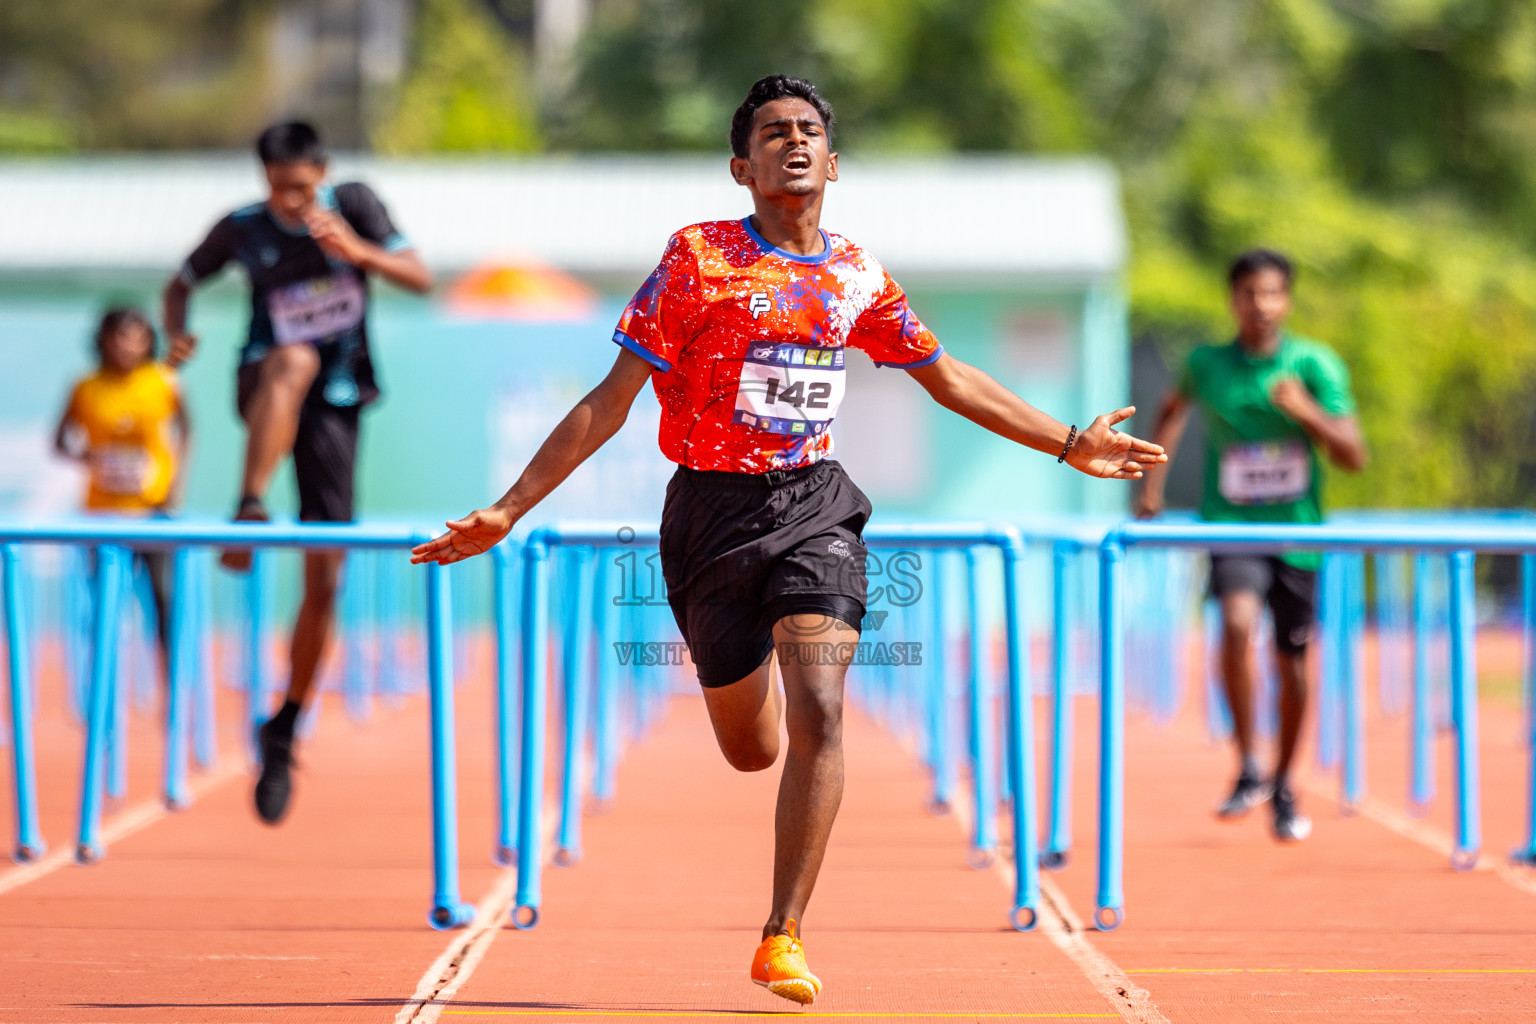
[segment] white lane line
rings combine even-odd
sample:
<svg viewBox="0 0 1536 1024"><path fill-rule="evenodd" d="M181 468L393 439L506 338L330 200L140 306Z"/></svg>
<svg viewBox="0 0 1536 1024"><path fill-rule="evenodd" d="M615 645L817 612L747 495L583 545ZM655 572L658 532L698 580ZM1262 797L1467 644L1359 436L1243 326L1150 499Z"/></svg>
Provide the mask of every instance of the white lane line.
<svg viewBox="0 0 1536 1024"><path fill-rule="evenodd" d="M135 805L105 821L101 829L101 846L105 849L175 813L167 809L158 797ZM64 867L73 865L76 845L72 839L34 863L21 865L0 875L0 895L46 876ZM192 781L190 788L194 802L231 779L247 773L243 765L228 764L212 773Z"/></svg>
<svg viewBox="0 0 1536 1024"><path fill-rule="evenodd" d="M1355 808L1358 814L1448 859L1455 850L1455 842L1449 834L1422 821L1417 820L1373 797L1368 797ZM1481 855L1470 870L1494 873L1502 880L1516 889L1536 895L1536 878L1528 871L1498 862L1490 856ZM1337 782L1309 774L1302 785L1306 790L1320 798L1337 800Z"/></svg>
<svg viewBox="0 0 1536 1024"><path fill-rule="evenodd" d="M469 980L490 947L503 930L515 898L517 883L517 868L512 867L501 872L496 884L478 906L475 918L465 930L455 933L445 949L422 976L412 996L395 1015L394 1024L434 1024L460 988ZM546 806L543 823L544 862L547 866L552 860L552 842L559 818L555 805Z"/></svg>
<svg viewBox="0 0 1536 1024"><path fill-rule="evenodd" d="M1116 963L1088 940L1083 925L1063 893L1043 872L1040 878L1042 898L1037 917L1037 926L1079 969L1111 1007L1125 1020L1139 1024L1171 1024L1154 1003L1149 991L1136 985ZM963 836L968 840L973 831L972 799L961 784L952 800L953 818ZM995 872L1010 895L1014 892L1016 878L1013 862L998 855Z"/></svg>

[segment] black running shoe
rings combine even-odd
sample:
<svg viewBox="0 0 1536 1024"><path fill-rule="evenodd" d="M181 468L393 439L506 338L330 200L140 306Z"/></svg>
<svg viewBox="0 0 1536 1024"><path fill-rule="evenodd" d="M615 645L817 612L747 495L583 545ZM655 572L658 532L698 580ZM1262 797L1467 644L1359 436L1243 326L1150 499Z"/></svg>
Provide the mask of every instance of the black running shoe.
<svg viewBox="0 0 1536 1024"><path fill-rule="evenodd" d="M261 761L261 773L254 790L256 809L261 820L270 825L277 825L285 815L291 795L291 770L293 762L293 736L273 726L272 720L259 727L257 738Z"/></svg>
<svg viewBox="0 0 1536 1024"><path fill-rule="evenodd" d="M1270 798L1271 788L1269 784L1250 772L1243 772L1239 776L1230 795L1216 808L1216 816L1223 820L1233 820L1241 818Z"/></svg>
<svg viewBox="0 0 1536 1024"><path fill-rule="evenodd" d="M1282 786L1273 793L1272 804L1274 817L1273 830L1276 840L1283 842L1301 842L1310 836L1312 829L1311 819L1296 810L1294 796L1288 787Z"/></svg>
<svg viewBox="0 0 1536 1024"><path fill-rule="evenodd" d="M249 522L264 523L269 522L270 518L259 498L249 496L241 500L232 522ZM226 548L220 552L220 565L231 571L241 573L248 572L252 564L252 550L248 548Z"/></svg>

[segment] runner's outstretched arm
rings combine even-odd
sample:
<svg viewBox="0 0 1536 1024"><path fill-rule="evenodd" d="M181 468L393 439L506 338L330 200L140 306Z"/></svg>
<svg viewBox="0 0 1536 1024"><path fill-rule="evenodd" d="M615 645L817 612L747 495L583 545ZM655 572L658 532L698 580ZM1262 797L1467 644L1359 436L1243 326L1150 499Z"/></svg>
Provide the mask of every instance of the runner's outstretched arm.
<svg viewBox="0 0 1536 1024"><path fill-rule="evenodd" d="M907 371L939 404L994 433L1025 446L1050 455L1060 455L1069 437L1069 427L1024 401L981 370L946 354L930 365ZM1099 416L1078 434L1065 461L1081 472L1098 478L1139 479L1146 467L1168 461L1162 447L1113 429L1135 412L1134 407L1127 407Z"/></svg>
<svg viewBox="0 0 1536 1024"><path fill-rule="evenodd" d="M1165 398L1155 423L1152 441L1162 447L1169 461L1173 460L1189 420L1191 405L1177 390L1172 390ZM1166 472L1152 472L1145 480L1134 504L1134 511L1138 518L1150 518L1161 514L1165 507Z"/></svg>
<svg viewBox="0 0 1536 1024"><path fill-rule="evenodd" d="M607 377L575 406L553 430L512 488L492 506L472 513L460 520L447 522L448 532L413 549L411 562L449 564L489 550L508 534L516 522L552 491L620 429L635 398L653 371L653 366L628 350L621 350Z"/></svg>

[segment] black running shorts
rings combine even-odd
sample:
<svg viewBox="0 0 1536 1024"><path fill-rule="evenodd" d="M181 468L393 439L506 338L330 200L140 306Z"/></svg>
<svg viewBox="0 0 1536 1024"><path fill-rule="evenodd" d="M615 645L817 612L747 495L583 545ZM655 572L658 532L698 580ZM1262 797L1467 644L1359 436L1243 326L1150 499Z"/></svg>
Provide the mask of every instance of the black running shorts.
<svg viewBox="0 0 1536 1024"><path fill-rule="evenodd" d="M1265 555L1211 555L1211 594L1218 598L1230 593L1253 592L1265 600L1272 612L1276 647L1282 653L1292 655L1305 653L1315 628L1317 573L1288 564L1278 557Z"/></svg>
<svg viewBox="0 0 1536 1024"><path fill-rule="evenodd" d="M293 458L299 501L299 520L306 522L346 523L354 519L354 491L360 406L334 407L321 400L317 392L312 392L302 406L293 452ZM259 363L240 367L237 379L237 408L244 421L259 379Z"/></svg>
<svg viewBox="0 0 1536 1024"><path fill-rule="evenodd" d="M660 530L660 556L669 602L704 687L725 686L748 676L766 661L773 648L772 626L790 614L825 614L859 630L867 600L866 555L861 533L871 512L871 504L835 461L823 460L809 466L760 474L702 471L680 466L668 485Z"/></svg>

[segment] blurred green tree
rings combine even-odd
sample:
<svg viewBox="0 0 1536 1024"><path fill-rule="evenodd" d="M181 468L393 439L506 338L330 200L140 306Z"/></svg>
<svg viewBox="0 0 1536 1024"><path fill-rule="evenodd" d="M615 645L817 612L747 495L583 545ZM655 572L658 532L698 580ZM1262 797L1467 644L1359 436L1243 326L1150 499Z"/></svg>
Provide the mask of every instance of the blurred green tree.
<svg viewBox="0 0 1536 1024"><path fill-rule="evenodd" d="M575 89L550 127L554 144L579 148L722 149L730 112L753 80L768 72L801 73L816 80L838 109L843 151L899 153L945 150L1101 153L1121 169L1133 242L1130 286L1134 332L1176 363L1194 344L1228 335L1224 265L1240 249L1264 243L1289 251L1300 264L1295 328L1337 345L1354 369L1364 424L1377 455L1366 474L1332 480L1333 499L1347 505L1426 506L1522 505L1536 497L1536 419L1530 399L1536 379L1536 6L1524 0L1223 0L792 0L766 8L717 0L614 0L600 8Z"/></svg>
<svg viewBox="0 0 1536 1024"><path fill-rule="evenodd" d="M3 0L0 4L0 152L54 152L74 149L173 148L245 145L267 115L265 40L274 0Z"/></svg>
<svg viewBox="0 0 1536 1024"><path fill-rule="evenodd" d="M394 110L372 133L373 147L385 153L532 151L541 147L536 107L522 50L482 4L468 0L432 0L420 6L414 41L415 54Z"/></svg>

